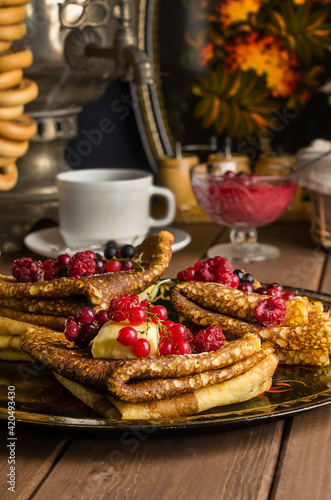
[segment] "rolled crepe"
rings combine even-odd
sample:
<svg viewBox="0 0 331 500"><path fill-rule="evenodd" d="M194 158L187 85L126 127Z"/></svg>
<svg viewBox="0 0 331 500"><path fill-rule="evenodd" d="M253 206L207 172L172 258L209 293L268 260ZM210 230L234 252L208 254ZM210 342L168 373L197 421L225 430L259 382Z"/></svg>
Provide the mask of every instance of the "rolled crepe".
<svg viewBox="0 0 331 500"><path fill-rule="evenodd" d="M231 378L245 372L273 351L272 347L267 344L262 346L259 338L254 335L248 335L241 339L230 342L216 351L208 353L178 356L157 356L145 357L128 360L117 360L95 359L91 356L90 348L83 350L76 347L70 342L65 339L64 335L54 331L45 329L39 331L29 329L22 338L20 344L22 349L32 358L64 377L104 394L132 403L136 403L168 398L212 385Z"/></svg>
<svg viewBox="0 0 331 500"><path fill-rule="evenodd" d="M19 283L14 278L0 275L0 307L3 301L9 305L9 309L20 311L22 299L24 310L31 312L31 307L37 315L39 313L46 315L54 315L58 306L57 315L65 317L72 314L76 304L77 311L84 305L98 306L100 308L108 308L111 299L127 293L139 293L158 280L166 270L170 262L172 254L171 246L174 239L172 234L166 231L154 234L145 239L143 243L136 248L136 257L140 256L140 264L144 270L125 271L118 273L108 273L78 278L60 278L49 281L40 281L33 283ZM65 298L70 298L67 309ZM38 305L38 301L44 303L42 308ZM31 302L29 307L29 299ZM0 314L4 314L3 310Z"/></svg>
<svg viewBox="0 0 331 500"><path fill-rule="evenodd" d="M176 286L172 291L171 299L176 310L187 320L204 327L211 325L218 325L227 333L240 337L249 333L253 333L277 348L298 350L323 349L327 351L331 351L331 319L325 313L309 311L309 323L301 325L287 327L283 326L266 328L256 323L241 320L205 309L183 295Z"/></svg>
<svg viewBox="0 0 331 500"><path fill-rule="evenodd" d="M254 320L254 312L255 308L260 301L265 299L266 297L256 293L244 292L235 288L230 288L218 283L207 283L195 281L189 281L176 284L176 290L186 297L202 307L211 311L223 314L240 319L249 321ZM286 311L283 326L290 326L308 323L309 301L307 297L296 296L291 300L286 300Z"/></svg>
<svg viewBox="0 0 331 500"><path fill-rule="evenodd" d="M278 360L274 354L270 354L246 372L227 381L175 397L149 402L135 404L121 401L112 397L107 397L72 381L64 378L55 373L57 380L73 394L105 418L117 419L119 415L113 412L115 406L123 420L153 419L176 418L196 414L215 407L243 402L258 396L271 387L272 376L277 366Z"/></svg>

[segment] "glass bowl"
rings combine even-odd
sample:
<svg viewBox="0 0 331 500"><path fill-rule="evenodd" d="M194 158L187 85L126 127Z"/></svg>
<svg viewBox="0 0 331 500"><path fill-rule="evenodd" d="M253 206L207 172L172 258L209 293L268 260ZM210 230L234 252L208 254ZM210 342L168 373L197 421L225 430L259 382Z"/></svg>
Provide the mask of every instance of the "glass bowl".
<svg viewBox="0 0 331 500"><path fill-rule="evenodd" d="M209 249L207 253L209 258L219 254L232 260L259 261L277 257L280 253L278 248L271 245L258 243L256 228L270 224L281 216L293 200L297 189L297 184L293 175L284 176L278 175L264 175L227 172L222 175L218 169L212 165L201 164L191 168L190 174L193 191L199 206L207 216L217 223L231 228L230 237L231 243L218 245Z"/></svg>

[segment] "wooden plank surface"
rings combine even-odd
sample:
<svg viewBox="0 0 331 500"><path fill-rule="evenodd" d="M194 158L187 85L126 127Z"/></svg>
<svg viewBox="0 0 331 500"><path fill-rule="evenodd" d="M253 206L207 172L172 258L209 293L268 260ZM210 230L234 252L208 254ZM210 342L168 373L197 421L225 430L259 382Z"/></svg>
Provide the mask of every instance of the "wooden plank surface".
<svg viewBox="0 0 331 500"><path fill-rule="evenodd" d="M60 498L64 500L75 498L78 492L81 500L123 499L148 500L178 500L182 499L217 500L221 498L248 500L254 499L267 500L282 437L283 423L280 422L222 433L171 436L171 431L164 437L149 435L144 432L126 432L117 440L102 438L77 438L65 454L32 500L43 500L47 498Z"/></svg>
<svg viewBox="0 0 331 500"><path fill-rule="evenodd" d="M40 500L45 498L78 499L157 499L216 499L223 498L236 499L279 500L290 498L296 499L331 498L330 482L328 476L331 458L331 406L326 406L300 415L291 420L276 422L265 425L223 432L201 434L171 435L161 436L144 432L124 433L117 438L102 435L78 436L70 444L63 436L50 434L41 429L37 432L23 426L18 454L20 477L16 480L21 497L16 494L14 498ZM259 230L259 240L278 245L282 252L279 258L261 263L245 264L245 269L262 281L269 282L275 281L292 286L316 289L322 284L322 290L331 294L331 265L321 250L312 243L309 234L309 224L299 223L295 226L287 223L279 223ZM193 234L192 244L175 254L165 277L175 277L178 271L198 261L214 241L228 241L228 232L215 224L196 224L192 225L175 225ZM7 466L5 438L1 436L0 451L1 475ZM7 256L0 259L0 273L11 261ZM1 499L7 486L2 482L0 489ZM281 447L284 431L286 438Z"/></svg>
<svg viewBox="0 0 331 500"><path fill-rule="evenodd" d="M0 432L0 475L1 479L0 486L0 498L3 500L11 499L20 500L27 500L46 476L67 445L70 440L64 433L53 433L45 431L45 429L32 429L23 425L17 424L16 429L17 429L15 445L15 493L8 490L9 485L7 481L10 470L10 466L8 463L8 435L6 425L1 425Z"/></svg>

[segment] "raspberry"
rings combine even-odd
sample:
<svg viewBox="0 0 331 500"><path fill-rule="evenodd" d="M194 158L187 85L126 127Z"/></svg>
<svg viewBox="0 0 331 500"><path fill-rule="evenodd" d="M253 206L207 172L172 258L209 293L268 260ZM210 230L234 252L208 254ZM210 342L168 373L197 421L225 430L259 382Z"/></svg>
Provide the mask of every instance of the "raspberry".
<svg viewBox="0 0 331 500"><path fill-rule="evenodd" d="M202 262L197 273L202 281L212 282L216 282L221 283L227 286L231 286L232 279L233 267L231 261L227 259L222 257L216 256L216 257L205 260L207 261Z"/></svg>
<svg viewBox="0 0 331 500"><path fill-rule="evenodd" d="M285 316L286 311L286 307L285 303L282 298L275 297L271 297L266 299L261 300L256 306L254 312L254 316L257 321L263 326L268 327L279 326L283 323Z"/></svg>
<svg viewBox="0 0 331 500"><path fill-rule="evenodd" d="M83 252L77 252L69 260L67 272L69 277L85 277L94 275L96 265L95 260L88 255Z"/></svg>
<svg viewBox="0 0 331 500"><path fill-rule="evenodd" d="M134 307L139 306L140 303L138 295L134 294L125 294L120 297L111 300L108 310L108 314L109 318L117 322L123 321L123 320L127 319L131 308Z"/></svg>
<svg viewBox="0 0 331 500"><path fill-rule="evenodd" d="M217 326L211 326L206 329L202 330L197 334L193 340L192 345L194 352L198 353L203 352L208 352L216 350L223 346L225 339L224 335L221 328Z"/></svg>
<svg viewBox="0 0 331 500"><path fill-rule="evenodd" d="M35 261L30 258L23 257L15 260L11 266L12 275L17 281L25 283L30 282L36 282L42 278L42 263L39 261Z"/></svg>

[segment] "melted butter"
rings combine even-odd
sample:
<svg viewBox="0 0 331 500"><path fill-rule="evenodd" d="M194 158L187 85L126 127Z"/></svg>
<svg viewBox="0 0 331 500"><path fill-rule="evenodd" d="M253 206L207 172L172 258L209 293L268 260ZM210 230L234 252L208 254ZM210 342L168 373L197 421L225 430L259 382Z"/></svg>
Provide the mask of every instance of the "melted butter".
<svg viewBox="0 0 331 500"><path fill-rule="evenodd" d="M103 325L98 334L93 341L92 346L92 354L94 358L115 359L132 359L136 357L132 352L131 346L123 346L117 339L119 330L126 326L132 326L127 320L119 323L110 321ZM151 351L149 356L158 356L158 347L159 335L157 325L151 322L147 324L146 322L141 325L134 327L137 332L137 338L144 338L148 340L151 346Z"/></svg>

